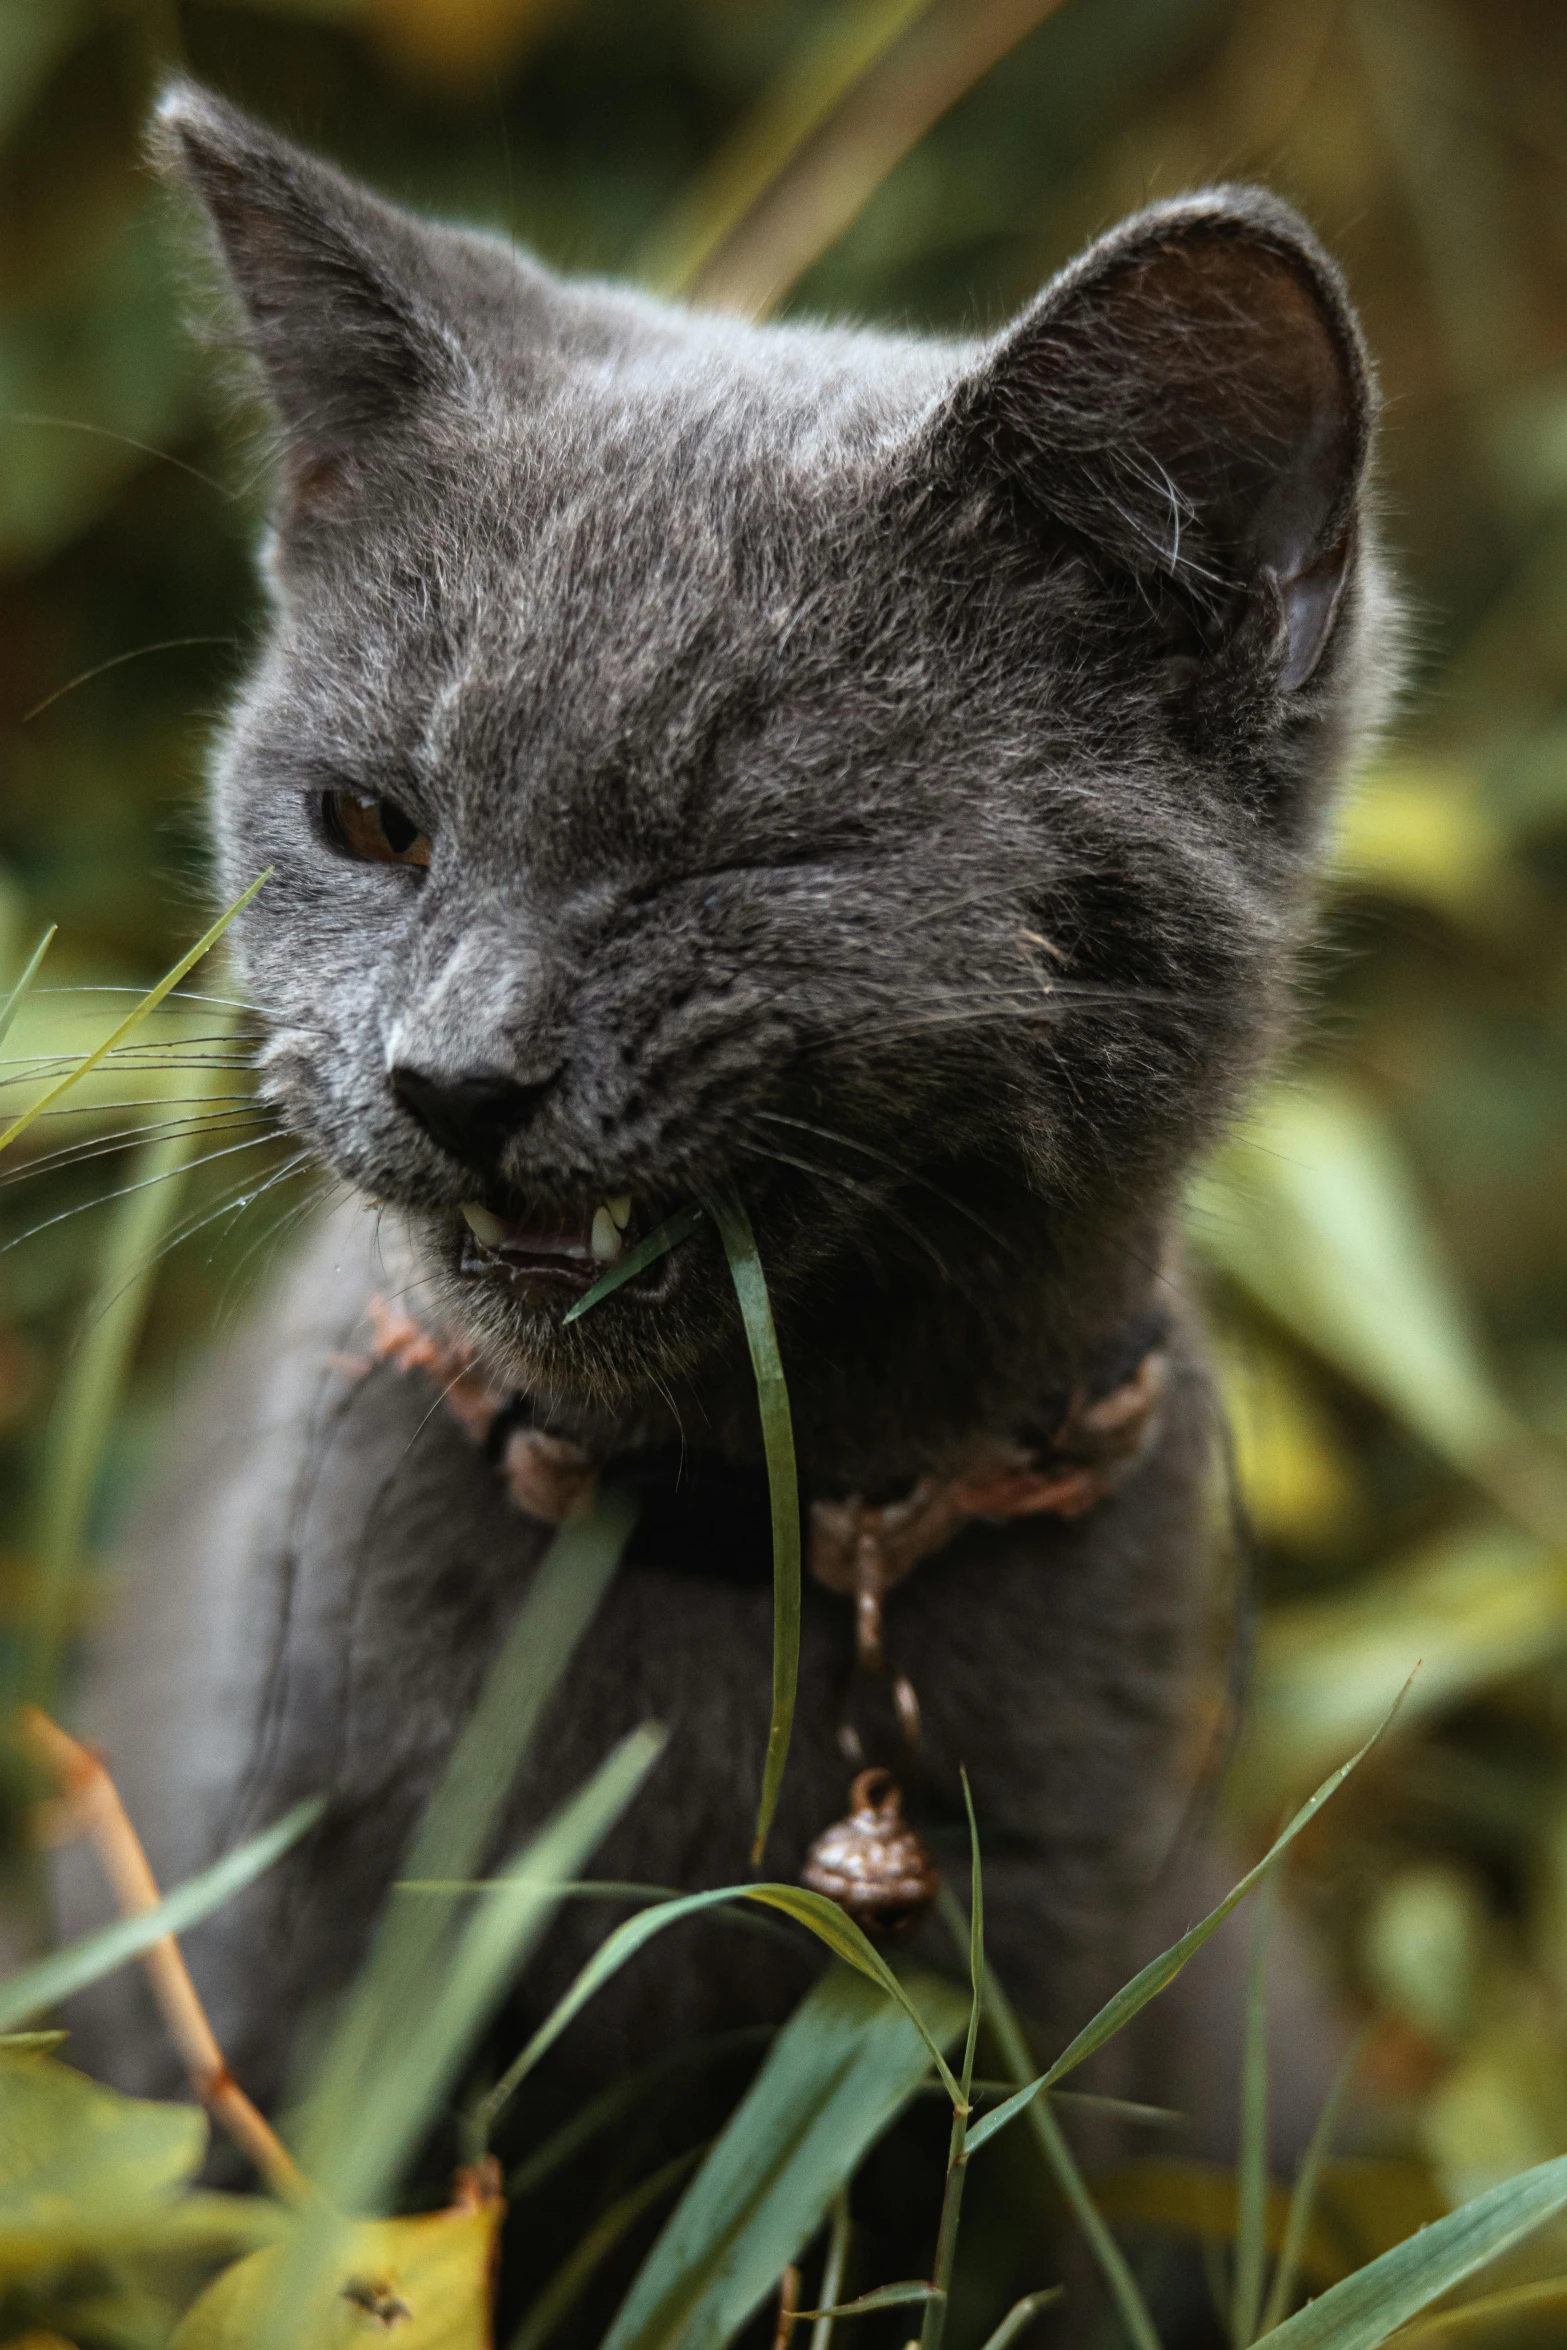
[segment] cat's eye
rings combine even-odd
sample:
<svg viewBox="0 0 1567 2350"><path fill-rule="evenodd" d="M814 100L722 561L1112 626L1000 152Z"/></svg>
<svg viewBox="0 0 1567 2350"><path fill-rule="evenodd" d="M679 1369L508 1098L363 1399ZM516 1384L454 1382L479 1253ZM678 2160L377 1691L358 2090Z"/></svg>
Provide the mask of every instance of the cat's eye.
<svg viewBox="0 0 1567 2350"><path fill-rule="evenodd" d="M320 794L320 813L323 830L334 847L354 860L423 868L431 862L432 838L396 803L344 789L331 789Z"/></svg>

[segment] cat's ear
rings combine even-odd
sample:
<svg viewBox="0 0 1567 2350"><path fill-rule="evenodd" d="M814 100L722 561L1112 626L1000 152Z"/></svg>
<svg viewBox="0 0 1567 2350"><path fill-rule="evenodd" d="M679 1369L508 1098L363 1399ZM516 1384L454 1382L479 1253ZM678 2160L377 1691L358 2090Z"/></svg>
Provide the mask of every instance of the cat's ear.
<svg viewBox="0 0 1567 2350"><path fill-rule="evenodd" d="M473 371L449 315L434 241L443 236L393 208L204 90L181 81L164 93L151 140L156 162L196 193L239 305L246 342L258 363L282 426L286 493L296 510L328 500L353 463L435 406L460 402Z"/></svg>
<svg viewBox="0 0 1567 2350"><path fill-rule="evenodd" d="M1321 659L1356 555L1358 509L1375 399L1369 362L1339 274L1295 213L1260 190L1222 189L1150 209L1095 245L1041 295L955 388L922 433L925 462L962 492L985 483L1008 491L1124 572L1171 584L1201 617L1210 644L1260 604L1269 615L1278 680L1288 690L1306 683Z"/></svg>

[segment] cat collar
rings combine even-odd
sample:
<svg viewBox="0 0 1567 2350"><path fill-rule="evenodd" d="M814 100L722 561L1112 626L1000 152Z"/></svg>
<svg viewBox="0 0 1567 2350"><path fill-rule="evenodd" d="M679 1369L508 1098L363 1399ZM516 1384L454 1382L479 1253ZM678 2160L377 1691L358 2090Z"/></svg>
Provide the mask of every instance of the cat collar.
<svg viewBox="0 0 1567 2350"><path fill-rule="evenodd" d="M820 1586L854 1602L857 1662L868 1672L881 1670L884 1596L919 1563L944 1549L970 1521L993 1523L1037 1515L1075 1520L1105 1498L1136 1463L1154 1434L1169 1372L1161 1328L1127 1374L1099 1395L1080 1385L1042 1443L983 1443L956 1475L924 1474L903 1496L871 1504L859 1495L809 1502L806 1561ZM438 1336L378 1296L370 1299L371 1357L352 1366L366 1371L380 1361L403 1373L421 1371L439 1388L444 1405L494 1463L515 1506L534 1519L557 1524L592 1487L603 1465L573 1441L530 1424L527 1401L488 1380L467 1341ZM707 1472L705 1504L715 1531L755 1511L754 1479L742 1471ZM615 1468L651 1497L665 1466L662 1455L629 1456ZM749 1556L732 1569L735 1580L760 1579Z"/></svg>

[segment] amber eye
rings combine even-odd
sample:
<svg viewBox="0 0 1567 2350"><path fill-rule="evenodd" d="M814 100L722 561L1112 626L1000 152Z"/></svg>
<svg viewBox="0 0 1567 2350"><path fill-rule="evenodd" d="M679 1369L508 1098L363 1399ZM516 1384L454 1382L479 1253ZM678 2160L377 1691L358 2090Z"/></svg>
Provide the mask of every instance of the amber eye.
<svg viewBox="0 0 1567 2350"><path fill-rule="evenodd" d="M341 852L357 860L424 868L430 864L432 839L396 803L339 789L321 794L321 818L326 835Z"/></svg>

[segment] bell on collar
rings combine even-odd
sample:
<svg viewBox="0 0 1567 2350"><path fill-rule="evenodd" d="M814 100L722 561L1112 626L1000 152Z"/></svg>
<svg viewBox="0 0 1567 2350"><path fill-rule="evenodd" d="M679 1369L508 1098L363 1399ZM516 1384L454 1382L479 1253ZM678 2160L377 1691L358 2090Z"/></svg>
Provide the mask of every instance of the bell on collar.
<svg viewBox="0 0 1567 2350"><path fill-rule="evenodd" d="M860 1772L852 1785L849 1815L826 1829L810 1848L800 1881L834 1901L869 1935L892 1936L913 1929L933 1901L939 1884L939 1872L920 1836L902 1820L900 1790L890 1770L874 1768Z"/></svg>

